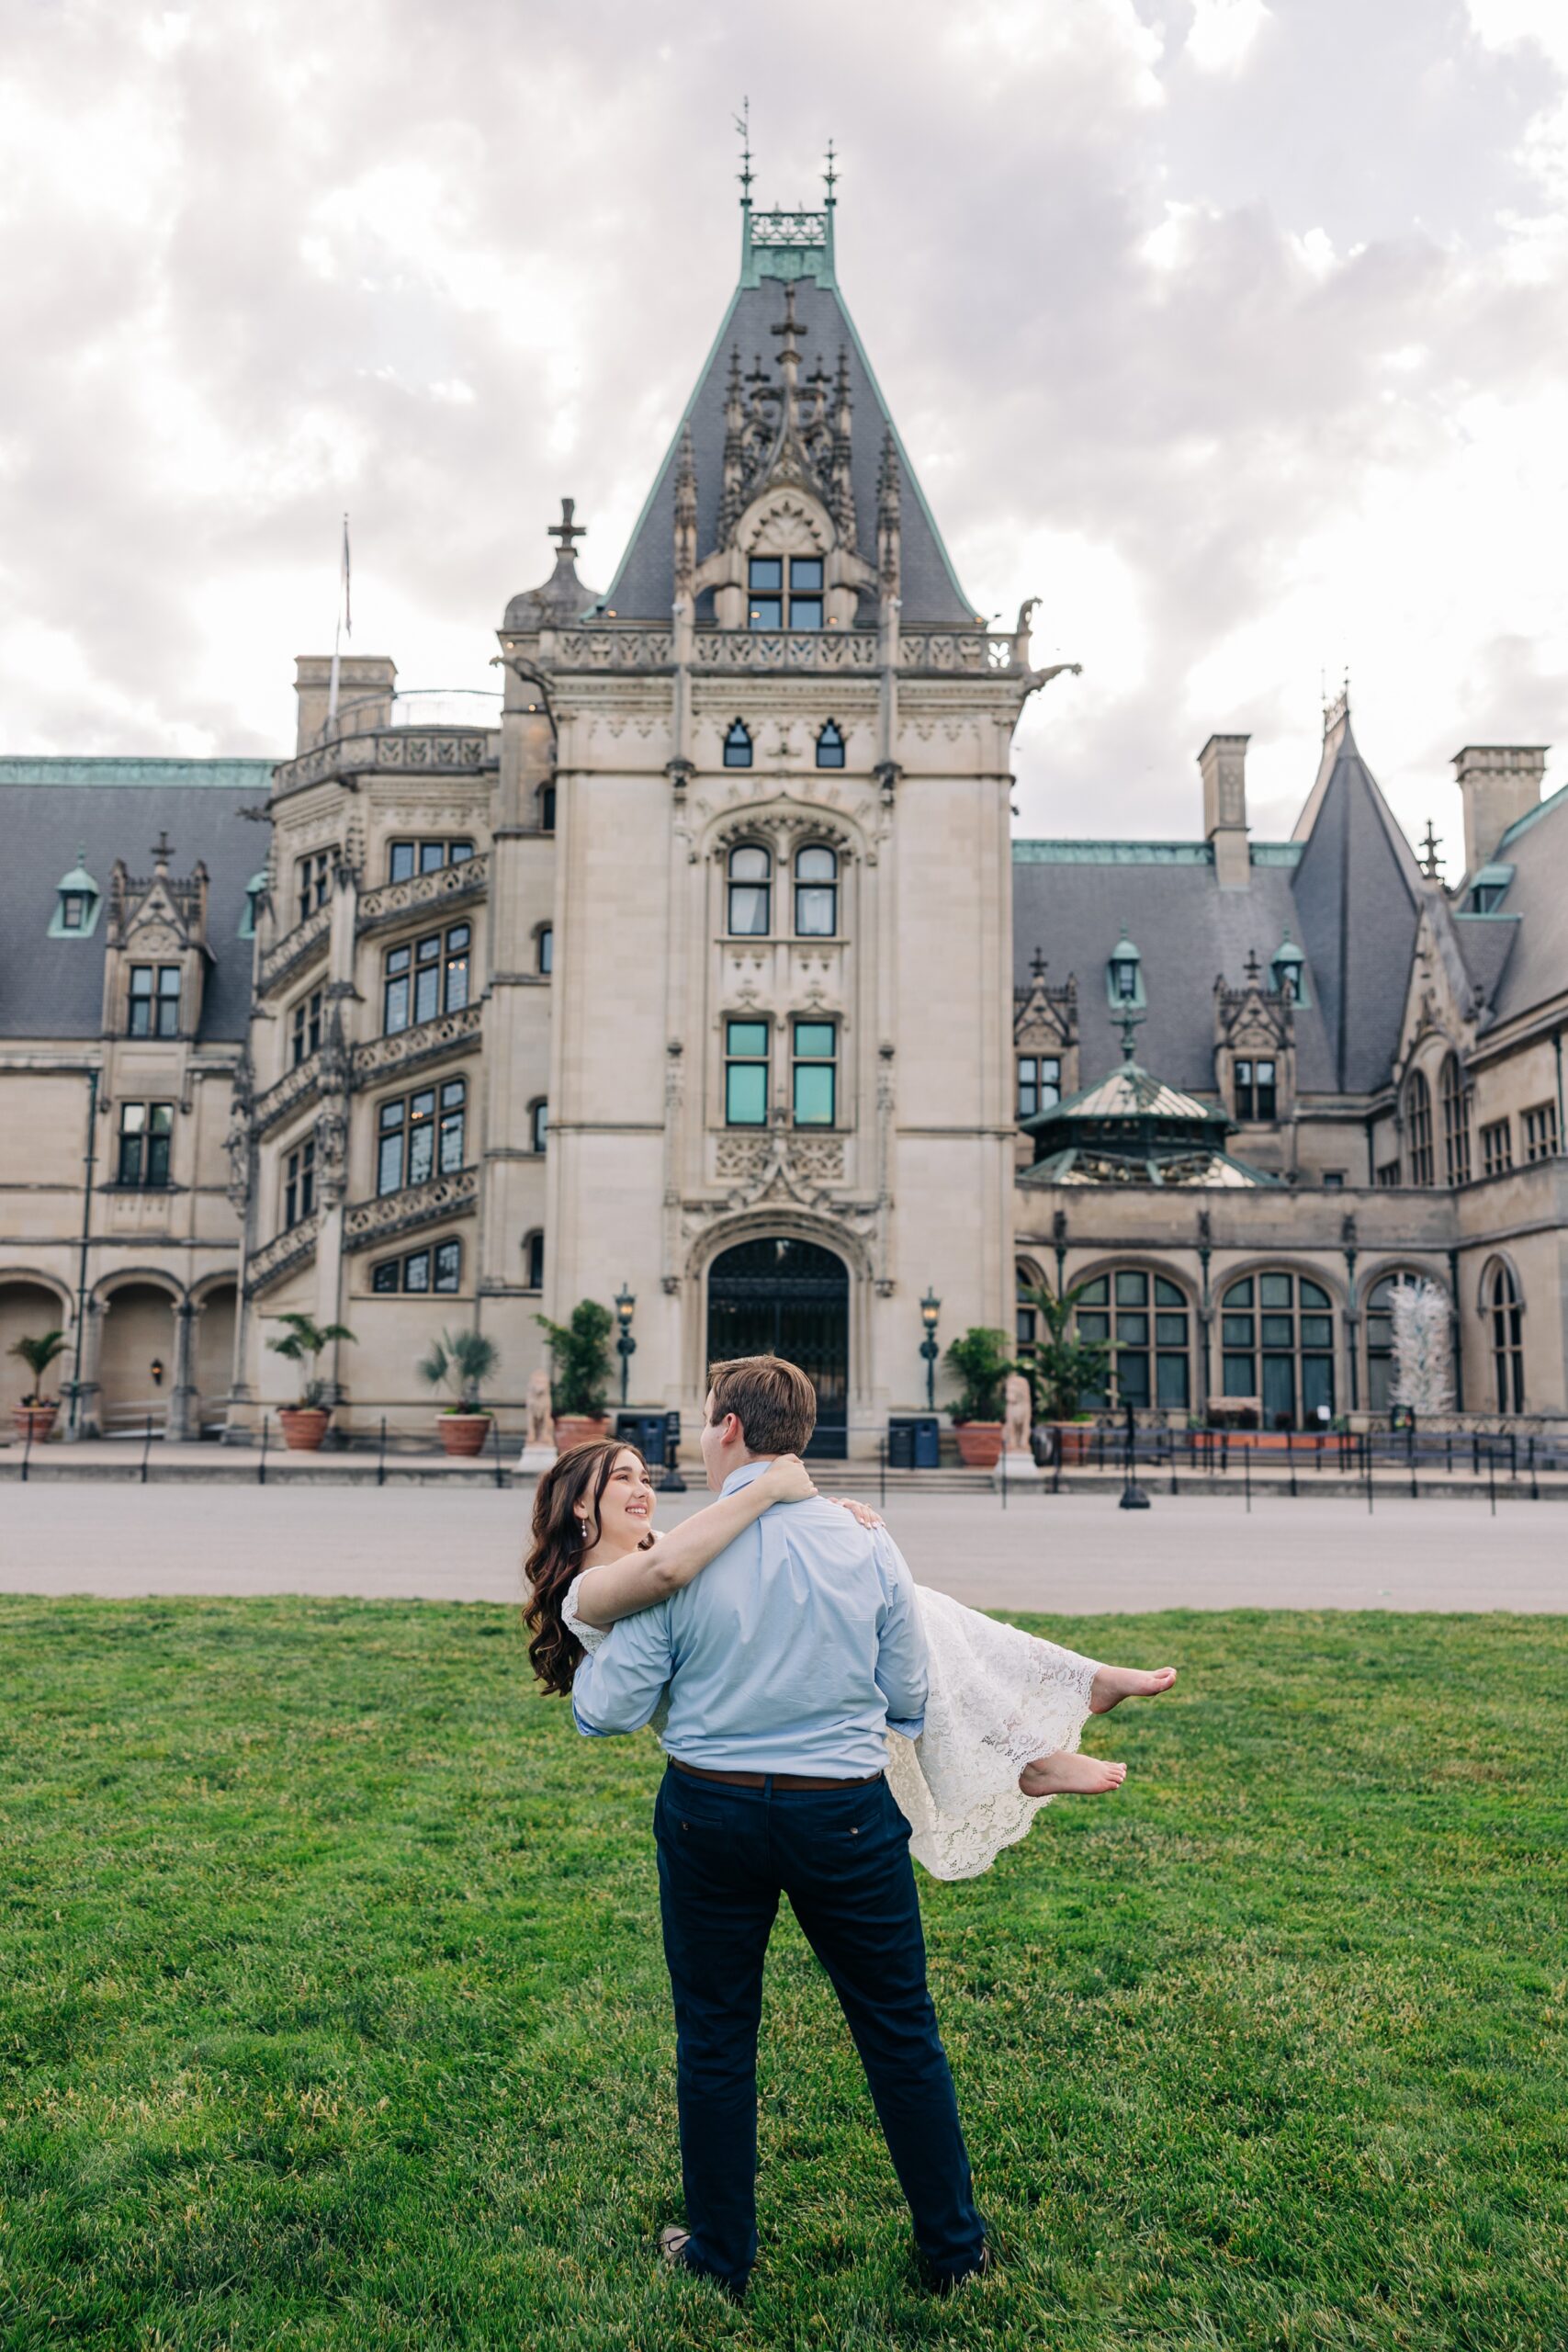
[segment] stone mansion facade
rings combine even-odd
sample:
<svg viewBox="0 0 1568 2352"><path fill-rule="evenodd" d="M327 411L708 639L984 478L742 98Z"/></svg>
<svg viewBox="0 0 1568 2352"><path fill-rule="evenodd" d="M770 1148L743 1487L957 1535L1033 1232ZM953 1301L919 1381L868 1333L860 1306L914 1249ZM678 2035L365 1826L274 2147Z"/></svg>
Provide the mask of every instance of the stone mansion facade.
<svg viewBox="0 0 1568 2352"><path fill-rule="evenodd" d="M1450 1296L1459 1407L1473 1414L1568 1411L1568 1191L1562 1046L1568 1008L1568 793L1543 801L1538 747L1461 751L1466 873L1448 889L1402 837L1337 705L1292 841L1251 839L1243 734L1214 735L1199 754L1201 826L1188 842L1014 840L1010 745L1024 700L1056 674L1032 662L1027 603L1010 632L990 631L963 593L837 287L831 198L822 212L744 212L740 283L610 588L582 584L568 501L551 576L504 609L498 701L406 695L384 659L299 662L297 749L285 761L0 760L9 854L0 883L0 1335L62 1327L81 1431L141 1424L246 1438L292 1389L266 1340L294 1309L352 1330L322 1361L346 1438L429 1432L414 1362L438 1331L476 1323L501 1349L495 1398L512 1428L544 1347L536 1315L631 1299L630 1403L696 1418L711 1355L777 1346L814 1374L825 1453L872 1453L890 1414L925 1404L922 1301L936 1301L941 1342L980 1322L1035 1335L1020 1283L1079 1286L1079 1328L1116 1346L1116 1396L1182 1420L1224 1396L1292 1426L1387 1407L1390 1282L1418 1272Z"/></svg>

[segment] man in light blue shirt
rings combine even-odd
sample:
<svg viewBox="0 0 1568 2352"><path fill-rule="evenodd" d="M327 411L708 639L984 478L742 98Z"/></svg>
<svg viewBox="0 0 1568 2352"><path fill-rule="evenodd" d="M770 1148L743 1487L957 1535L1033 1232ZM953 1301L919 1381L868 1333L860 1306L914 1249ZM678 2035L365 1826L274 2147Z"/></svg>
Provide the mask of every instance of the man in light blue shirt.
<svg viewBox="0 0 1568 2352"><path fill-rule="evenodd" d="M621 1621L578 1668L571 1699L579 1729L594 1737L638 1730L668 1702L663 1742L671 1761L655 1808L661 1916L677 2023L677 2083L688 2228L662 2232L664 2255L742 2293L755 2256L756 2056L764 1955L782 1892L830 1977L858 2047L930 2280L941 2292L988 2264L951 2080L926 1983L923 1939L904 1820L885 1781L886 1729L919 1736L927 1694L927 1656L913 1583L892 1538L820 1499L773 1508L668 1601ZM805 1374L778 1357L755 1357L715 1368L701 1439L709 1486L728 1492L759 1476L777 1453L803 1452L815 1422L815 1394Z"/></svg>

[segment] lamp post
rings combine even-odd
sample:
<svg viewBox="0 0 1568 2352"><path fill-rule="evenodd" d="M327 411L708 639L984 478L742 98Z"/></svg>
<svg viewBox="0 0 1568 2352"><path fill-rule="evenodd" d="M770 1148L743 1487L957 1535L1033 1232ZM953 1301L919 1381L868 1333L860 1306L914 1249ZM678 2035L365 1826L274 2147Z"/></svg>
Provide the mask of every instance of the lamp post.
<svg viewBox="0 0 1568 2352"><path fill-rule="evenodd" d="M942 1301L928 1283L928 1292L920 1303L920 1312L925 1333L919 1351L926 1363L928 1410L934 1411L934 1372L939 1351L935 1334Z"/></svg>
<svg viewBox="0 0 1568 2352"><path fill-rule="evenodd" d="M615 1344L621 1362L621 1399L623 1410L628 1400L629 1370L630 1358L636 1351L637 1343L630 1332L637 1300L623 1280L623 1285L615 1299L615 1304L619 1330Z"/></svg>

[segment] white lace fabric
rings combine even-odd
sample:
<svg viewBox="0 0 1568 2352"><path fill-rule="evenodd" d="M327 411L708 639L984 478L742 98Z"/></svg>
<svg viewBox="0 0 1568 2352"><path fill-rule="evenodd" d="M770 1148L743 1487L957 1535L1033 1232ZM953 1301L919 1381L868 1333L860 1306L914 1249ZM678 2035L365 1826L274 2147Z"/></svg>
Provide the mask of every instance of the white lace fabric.
<svg viewBox="0 0 1568 2352"><path fill-rule="evenodd" d="M1017 1787L1023 1765L1058 1750L1077 1750L1089 1713L1096 1661L967 1609L942 1592L916 1586L929 1655L930 1688L922 1734L915 1742L888 1732L888 1786L911 1826L911 1851L931 1875L950 1881L980 1875L1002 1849L1025 1837L1037 1812L1050 1798L1029 1799ZM586 1624L574 1611L578 1577L566 1592L561 1612L567 1627L590 1652L606 1638L605 1630ZM652 1728L661 1731L668 1711L662 1703Z"/></svg>

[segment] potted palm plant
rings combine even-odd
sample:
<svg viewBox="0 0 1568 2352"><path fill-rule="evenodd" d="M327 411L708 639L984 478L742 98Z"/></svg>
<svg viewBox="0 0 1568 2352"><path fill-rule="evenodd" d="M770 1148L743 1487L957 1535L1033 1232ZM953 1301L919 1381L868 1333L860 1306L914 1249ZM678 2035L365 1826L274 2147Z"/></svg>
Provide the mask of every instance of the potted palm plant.
<svg viewBox="0 0 1568 2352"><path fill-rule="evenodd" d="M946 1407L953 1424L961 1460L966 1466L991 1469L1000 1457L1003 1439L1002 1401L1006 1378L1016 1367L1009 1353L1006 1332L990 1327L973 1327L948 1347L943 1361L961 1381L960 1394Z"/></svg>
<svg viewBox="0 0 1568 2352"><path fill-rule="evenodd" d="M552 1401L558 1446L562 1450L610 1432L604 1403L610 1378L609 1337L615 1321L610 1310L596 1302L584 1299L573 1308L569 1324L562 1326L539 1314L534 1318L548 1338L552 1369Z"/></svg>
<svg viewBox="0 0 1568 2352"><path fill-rule="evenodd" d="M299 1396L294 1408L280 1408L279 1418L289 1450L319 1451L330 1419L331 1407L324 1403L327 1384L312 1371L305 1371L334 1340L353 1342L355 1335L341 1323L319 1326L308 1313L289 1312L276 1318L288 1328L284 1336L267 1340L267 1349L301 1368Z"/></svg>
<svg viewBox="0 0 1568 2352"><path fill-rule="evenodd" d="M480 1453L489 1438L494 1416L479 1403L479 1389L499 1369L500 1354L494 1342L475 1329L440 1335L416 1366L419 1376L432 1388L448 1387L456 1400L441 1408L435 1419L443 1448L447 1456L468 1457Z"/></svg>
<svg viewBox="0 0 1568 2352"><path fill-rule="evenodd" d="M1082 1285L1065 1291L1059 1298L1043 1284L1022 1294L1042 1317L1048 1336L1036 1343L1030 1370L1042 1419L1053 1424L1059 1462L1066 1464L1085 1459L1088 1444L1087 1418L1079 1419L1083 1395L1107 1392L1111 1355L1105 1345L1077 1338L1071 1326Z"/></svg>
<svg viewBox="0 0 1568 2352"><path fill-rule="evenodd" d="M7 1352L22 1361L32 1376L31 1387L12 1408L13 1424L18 1438L42 1441L50 1437L58 1410L59 1397L46 1398L41 1392L45 1372L65 1351L66 1343L63 1330L52 1329L39 1337L20 1336Z"/></svg>

